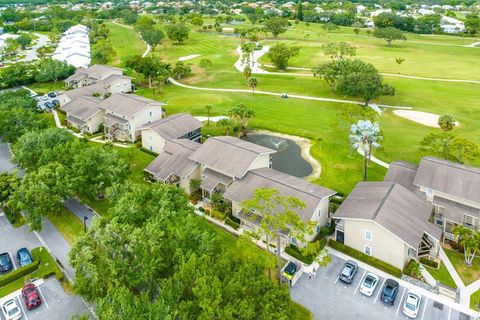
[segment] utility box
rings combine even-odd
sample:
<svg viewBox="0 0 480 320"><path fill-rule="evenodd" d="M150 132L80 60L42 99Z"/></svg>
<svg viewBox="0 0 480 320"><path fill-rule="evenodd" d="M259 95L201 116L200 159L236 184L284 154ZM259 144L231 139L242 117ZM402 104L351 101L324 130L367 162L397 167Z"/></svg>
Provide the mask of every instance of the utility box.
<svg viewBox="0 0 480 320"><path fill-rule="evenodd" d="M288 283L289 283L290 288L294 286L301 276L303 272L303 266L299 263L297 263L293 261L288 261L282 269L282 280Z"/></svg>

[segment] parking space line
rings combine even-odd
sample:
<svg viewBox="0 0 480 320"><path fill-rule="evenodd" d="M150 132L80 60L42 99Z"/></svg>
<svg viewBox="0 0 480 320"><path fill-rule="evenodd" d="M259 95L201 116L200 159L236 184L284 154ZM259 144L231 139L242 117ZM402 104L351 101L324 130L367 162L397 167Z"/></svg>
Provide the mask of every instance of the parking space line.
<svg viewBox="0 0 480 320"><path fill-rule="evenodd" d="M421 320L425 319L424 318L425 313L428 303L429 300L427 296L424 304L424 308L422 314Z"/></svg>
<svg viewBox="0 0 480 320"><path fill-rule="evenodd" d="M17 295L17 299L19 303L18 303L21 309L22 309L22 313L25 318L25 320L28 320L28 317L26 312L23 306L22 301L20 297L22 296L20 294L18 297Z"/></svg>
<svg viewBox="0 0 480 320"><path fill-rule="evenodd" d="M451 317L451 313L452 309L453 308L449 307L448 318L448 320L450 320Z"/></svg>
<svg viewBox="0 0 480 320"><path fill-rule="evenodd" d="M338 275L334 283L336 284L338 281L339 280L339 276Z"/></svg>
<svg viewBox="0 0 480 320"><path fill-rule="evenodd" d="M15 261L13 258L13 256L11 252L8 252L9 255L12 262L13 268L13 270L16 270L17 268Z"/></svg>
<svg viewBox="0 0 480 320"><path fill-rule="evenodd" d="M407 289L405 288L403 288L403 292L398 306L396 312L397 315L399 312L400 307L403 303L403 299Z"/></svg>
<svg viewBox="0 0 480 320"><path fill-rule="evenodd" d="M377 301L379 296L383 289L383 287L385 283L386 279L384 279L381 285L382 286L380 286L374 301L374 303L375 305Z"/></svg>
<svg viewBox="0 0 480 320"><path fill-rule="evenodd" d="M48 310L49 308L49 307L44 295L40 288L40 286L37 286L37 288L42 298L42 301L45 305Z"/></svg>
<svg viewBox="0 0 480 320"><path fill-rule="evenodd" d="M354 292L354 296L356 294L363 281L364 278L367 272L367 270L365 270Z"/></svg>

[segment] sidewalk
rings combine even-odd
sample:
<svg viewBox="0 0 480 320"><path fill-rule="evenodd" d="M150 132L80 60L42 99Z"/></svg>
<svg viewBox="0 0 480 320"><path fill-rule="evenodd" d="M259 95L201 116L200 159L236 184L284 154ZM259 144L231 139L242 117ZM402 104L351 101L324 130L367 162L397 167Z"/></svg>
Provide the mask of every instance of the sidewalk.
<svg viewBox="0 0 480 320"><path fill-rule="evenodd" d="M470 292L467 289L465 285L458 274L456 270L450 261L443 248L440 245L440 250L439 252L441 259L451 276L458 288L460 292L460 304L464 305L465 306L469 306L470 304L470 296L474 291Z"/></svg>
<svg viewBox="0 0 480 320"><path fill-rule="evenodd" d="M336 250L332 248L327 246L327 248L330 254L344 260L352 260L356 262L359 266L359 267L376 274L384 278L388 278L393 279L399 283L402 286L410 290L418 292L422 295L449 307L457 310L463 313L471 316L475 318L480 316L480 313L473 310L469 308L469 305L460 304L453 301L449 299L435 294L429 291L414 285L401 279L395 277L385 272L367 264L351 257Z"/></svg>

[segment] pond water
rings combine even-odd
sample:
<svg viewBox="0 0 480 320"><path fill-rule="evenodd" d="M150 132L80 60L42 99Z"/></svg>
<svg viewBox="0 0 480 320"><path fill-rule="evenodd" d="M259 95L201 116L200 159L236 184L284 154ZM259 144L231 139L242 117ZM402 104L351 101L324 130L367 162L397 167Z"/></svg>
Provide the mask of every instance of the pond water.
<svg viewBox="0 0 480 320"><path fill-rule="evenodd" d="M241 138L247 141L264 146L277 151L276 153L272 154L272 168L290 175L298 177L305 177L311 174L313 170L312 166L302 157L300 146L292 140L291 140L276 136L264 134L255 134L251 133Z"/></svg>

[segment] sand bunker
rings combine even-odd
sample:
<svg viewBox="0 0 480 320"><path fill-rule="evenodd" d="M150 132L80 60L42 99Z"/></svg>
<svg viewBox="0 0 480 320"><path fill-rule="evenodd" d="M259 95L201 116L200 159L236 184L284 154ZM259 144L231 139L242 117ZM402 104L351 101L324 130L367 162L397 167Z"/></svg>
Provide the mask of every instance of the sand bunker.
<svg viewBox="0 0 480 320"><path fill-rule="evenodd" d="M426 126L438 128L438 118L441 116L436 114L425 112L420 111L404 110L395 110L392 112L398 116L399 116ZM456 122L456 126L460 125L458 124L460 123Z"/></svg>
<svg viewBox="0 0 480 320"><path fill-rule="evenodd" d="M198 54L191 54L193 55L183 56L185 57L181 57L177 60L181 61L185 61L193 59L198 57L202 55Z"/></svg>

